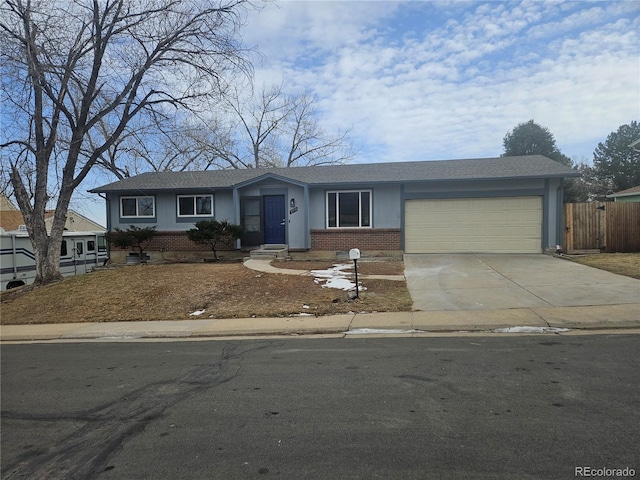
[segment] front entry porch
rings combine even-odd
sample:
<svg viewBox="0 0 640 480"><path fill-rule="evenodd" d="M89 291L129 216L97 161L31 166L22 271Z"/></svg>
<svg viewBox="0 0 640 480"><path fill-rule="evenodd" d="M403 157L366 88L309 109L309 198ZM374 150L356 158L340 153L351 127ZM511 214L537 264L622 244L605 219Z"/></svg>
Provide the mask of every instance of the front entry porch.
<svg viewBox="0 0 640 480"><path fill-rule="evenodd" d="M243 247L247 247L254 248L260 245L260 250L265 245L269 246L274 245L278 246L287 244L287 214L285 206L286 202L285 195L267 195L247 197L241 198L241 225L244 230L241 240Z"/></svg>
<svg viewBox="0 0 640 480"><path fill-rule="evenodd" d="M280 259L284 260L289 256L288 245L284 244L264 244L257 249L251 250L250 257L256 259Z"/></svg>

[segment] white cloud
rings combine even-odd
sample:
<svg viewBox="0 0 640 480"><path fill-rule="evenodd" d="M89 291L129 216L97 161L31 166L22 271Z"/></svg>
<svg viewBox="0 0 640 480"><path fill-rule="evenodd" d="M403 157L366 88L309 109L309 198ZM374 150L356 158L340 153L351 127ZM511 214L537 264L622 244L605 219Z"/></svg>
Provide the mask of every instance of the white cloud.
<svg viewBox="0 0 640 480"><path fill-rule="evenodd" d="M631 2L570 3L527 1L519 3L415 2L281 2L279 9L266 10L251 20L249 28L268 61L257 73L258 79L284 79L286 87L294 91L309 88L320 97L323 120L328 129L353 127L352 136L363 152L361 162L491 156L501 153L503 135L519 123L532 118L552 131L565 155L588 158L596 145L620 125L639 117L638 85L640 76L637 56L640 30L639 8Z"/></svg>
<svg viewBox="0 0 640 480"><path fill-rule="evenodd" d="M255 62L257 88L283 82L286 90L297 93L308 88L319 97L325 130L350 128L355 147L361 151L360 162L480 157L500 155L504 135L519 123L532 119L550 129L565 155L589 160L596 145L623 124L640 118L640 3L633 1L551 1L529 0L514 2L421 1L415 2L379 1L299 1L270 2L259 12L250 13L243 34L246 46L256 46L263 55Z"/></svg>

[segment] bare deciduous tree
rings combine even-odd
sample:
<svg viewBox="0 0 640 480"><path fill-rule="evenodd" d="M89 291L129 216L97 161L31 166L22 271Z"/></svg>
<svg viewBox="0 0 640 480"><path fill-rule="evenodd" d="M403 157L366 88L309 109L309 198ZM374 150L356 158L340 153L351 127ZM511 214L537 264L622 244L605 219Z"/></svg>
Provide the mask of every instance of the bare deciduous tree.
<svg viewBox="0 0 640 480"><path fill-rule="evenodd" d="M217 168L215 149L213 146L216 141L216 130L215 125L194 124L193 119L176 116L160 121L156 119L145 125L130 125L102 156L96 162L99 167L113 174L119 179L150 171L160 172L165 171L205 170L213 167ZM96 142L91 137L90 146Z"/></svg>
<svg viewBox="0 0 640 480"><path fill-rule="evenodd" d="M14 194L33 244L36 261L36 283L47 283L61 278L59 271L60 245L68 206L74 191L87 175L123 135L135 131L135 120L142 115L170 117L174 112L191 108L204 98L219 95L225 88L225 81L239 72L248 73L250 66L246 61L237 35L248 0L69 0L58 2L47 0L6 0L0 7L0 45L2 64L2 102L5 121L0 142ZM51 196L57 199L52 229L48 237L43 214Z"/></svg>
<svg viewBox="0 0 640 480"><path fill-rule="evenodd" d="M218 123L219 129L214 140L215 153L223 168L243 168L286 167L343 163L355 157L352 147L347 137L348 132L339 132L333 136L329 134L319 125L317 99L308 93L290 96L284 93L281 85L262 90L257 99L250 96L243 96L242 92L236 89L235 94L224 97L229 109L226 126L222 128L223 122Z"/></svg>

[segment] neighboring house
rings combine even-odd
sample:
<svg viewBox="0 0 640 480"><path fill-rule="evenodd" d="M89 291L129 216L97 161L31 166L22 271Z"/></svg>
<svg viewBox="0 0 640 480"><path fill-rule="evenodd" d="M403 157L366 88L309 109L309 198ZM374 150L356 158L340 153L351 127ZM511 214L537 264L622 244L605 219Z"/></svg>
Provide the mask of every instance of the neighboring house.
<svg viewBox="0 0 640 480"><path fill-rule="evenodd" d="M611 194L606 197L611 198L616 202L640 202L640 186L636 186L628 189Z"/></svg>
<svg viewBox="0 0 640 480"><path fill-rule="evenodd" d="M83 232L88 231L103 232L105 231L105 227L97 223L73 210L68 209L65 224L65 230L72 232ZM45 214L45 222L48 230L50 232L53 222L54 211L47 211Z"/></svg>
<svg viewBox="0 0 640 480"><path fill-rule="evenodd" d="M0 195L0 227L5 231L26 231L25 223L21 213L4 195ZM65 226L65 231L76 232L105 232L105 227L72 210L68 210ZM45 221L48 233L50 232L53 222L53 218L55 211L45 211Z"/></svg>
<svg viewBox="0 0 640 480"><path fill-rule="evenodd" d="M0 211L14 211L19 210L13 204L5 195L1 194L0 195Z"/></svg>
<svg viewBox="0 0 640 480"><path fill-rule="evenodd" d="M148 251L191 251L201 249L188 241L184 232L201 219L227 220L243 226L245 231L239 245L244 250L250 250L264 244L286 244L290 251L321 251L342 252L354 248L373 254L380 252L433 253L474 252L538 253L563 241L562 178L580 175L574 170L541 155L478 159L233 170L221 170L194 172L152 172L125 179L91 190L106 196L107 229L126 228L130 225L157 227L158 233Z"/></svg>

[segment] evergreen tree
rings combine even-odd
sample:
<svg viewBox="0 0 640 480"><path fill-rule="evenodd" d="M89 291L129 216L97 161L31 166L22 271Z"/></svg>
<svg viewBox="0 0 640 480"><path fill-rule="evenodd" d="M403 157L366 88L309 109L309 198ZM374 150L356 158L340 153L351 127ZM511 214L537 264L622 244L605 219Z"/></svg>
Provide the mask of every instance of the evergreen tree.
<svg viewBox="0 0 640 480"><path fill-rule="evenodd" d="M504 151L502 157L510 156L533 155L539 154L545 156L565 165L572 166L571 159L565 155L561 153L556 144L555 138L548 128L539 125L532 119L527 122L519 124L510 132L506 134L503 140Z"/></svg>
<svg viewBox="0 0 640 480"><path fill-rule="evenodd" d="M599 199L604 199L606 195L640 185L640 152L629 145L640 139L640 122L633 121L628 124L622 125L614 132L610 133L604 143L599 143L594 152L593 168L591 172L594 192Z"/></svg>
<svg viewBox="0 0 640 480"><path fill-rule="evenodd" d="M532 119L527 122L518 124L514 129L506 134L503 140L504 151L501 156L542 155L577 170L579 165L574 165L571 159L560 151L556 144L555 138L548 128L539 125ZM587 193L580 178L569 178L564 180L564 201L567 203L573 203L587 200Z"/></svg>

